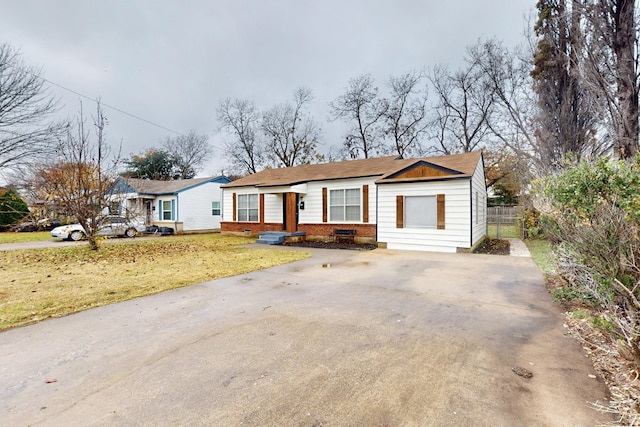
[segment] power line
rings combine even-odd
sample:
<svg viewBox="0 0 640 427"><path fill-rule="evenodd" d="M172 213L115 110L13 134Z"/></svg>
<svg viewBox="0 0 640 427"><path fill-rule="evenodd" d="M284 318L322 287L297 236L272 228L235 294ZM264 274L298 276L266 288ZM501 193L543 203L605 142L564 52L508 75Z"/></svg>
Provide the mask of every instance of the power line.
<svg viewBox="0 0 640 427"><path fill-rule="evenodd" d="M123 110L103 102L79 92L49 80L30 70L20 67L22 71L30 74L52 85L75 94L81 97L89 100L99 104L103 106L126 115L137 120L141 121L164 130L181 136L185 136L185 134L174 130ZM7 64L7 65L19 68L12 64Z"/></svg>

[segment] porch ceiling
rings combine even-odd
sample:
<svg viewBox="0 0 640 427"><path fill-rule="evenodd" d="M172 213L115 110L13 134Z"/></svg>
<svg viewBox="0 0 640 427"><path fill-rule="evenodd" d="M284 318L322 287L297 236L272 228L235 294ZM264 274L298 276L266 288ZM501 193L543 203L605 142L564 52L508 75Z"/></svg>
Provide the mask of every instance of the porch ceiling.
<svg viewBox="0 0 640 427"><path fill-rule="evenodd" d="M258 187L259 193L264 194L271 194L292 193L307 194L308 190L307 189L307 183L298 184L289 186L260 187Z"/></svg>

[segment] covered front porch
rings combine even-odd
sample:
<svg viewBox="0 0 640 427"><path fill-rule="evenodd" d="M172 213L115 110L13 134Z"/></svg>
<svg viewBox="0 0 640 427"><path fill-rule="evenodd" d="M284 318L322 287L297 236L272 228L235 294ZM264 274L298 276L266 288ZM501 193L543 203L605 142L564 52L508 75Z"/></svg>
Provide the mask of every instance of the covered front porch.
<svg viewBox="0 0 640 427"><path fill-rule="evenodd" d="M258 194L249 195L240 193L233 193L231 198L232 206L232 221L222 221L221 226L222 232L230 232L250 234L255 235L266 232L286 233L285 237L293 237L298 230L300 210L304 210L304 203L303 198L307 191L307 184L299 184L294 186L258 187Z"/></svg>
<svg viewBox="0 0 640 427"><path fill-rule="evenodd" d="M304 208L304 202L301 202L301 198L307 193L307 184L296 184L298 185L273 187L258 187L259 193L259 213L260 231L280 231L262 227L267 223L278 223L282 224L282 232L291 233L296 233L298 229L300 210Z"/></svg>

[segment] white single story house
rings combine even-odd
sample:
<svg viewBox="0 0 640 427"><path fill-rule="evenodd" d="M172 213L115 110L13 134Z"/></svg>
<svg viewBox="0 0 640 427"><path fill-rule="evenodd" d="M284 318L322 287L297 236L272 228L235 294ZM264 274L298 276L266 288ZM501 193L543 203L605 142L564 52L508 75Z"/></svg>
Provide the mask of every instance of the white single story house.
<svg viewBox="0 0 640 427"><path fill-rule="evenodd" d="M468 251L481 242L486 234L486 207L487 197L483 157L480 151L455 155L408 159L387 157L309 165L265 170L223 185L221 232L260 234L260 232L281 231L292 234L303 234L307 240L326 240L337 233L347 231L355 234L355 240L361 242L374 242L390 249L416 250L445 252Z"/></svg>
<svg viewBox="0 0 640 427"><path fill-rule="evenodd" d="M168 181L151 180L130 178L120 178L114 187L113 196L115 206L111 211L126 212L141 219L148 225L154 225L173 228L177 232L184 232L220 229L222 214L221 186L232 181L226 176L213 177Z"/></svg>

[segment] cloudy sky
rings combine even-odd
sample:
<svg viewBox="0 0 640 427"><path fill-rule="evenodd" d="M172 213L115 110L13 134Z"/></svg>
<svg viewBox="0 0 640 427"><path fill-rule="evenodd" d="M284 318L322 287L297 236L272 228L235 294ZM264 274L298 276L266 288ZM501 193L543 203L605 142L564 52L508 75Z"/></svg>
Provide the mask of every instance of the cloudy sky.
<svg viewBox="0 0 640 427"><path fill-rule="evenodd" d="M225 136L217 131L215 111L220 100L227 97L252 99L261 110L290 100L294 89L299 86L309 87L315 96L311 112L324 130L322 151L340 143L341 124L328 122L328 102L340 95L351 78L369 72L381 87L389 76L446 63L454 68L461 64L466 48L481 38L498 38L510 47L523 41L525 21L535 6L535 0L312 0L108 0L3 0L0 21L0 42L7 42L20 50L26 63L41 67L43 77L58 86L51 86L52 93L60 99L60 115L66 117L78 111L81 99L86 111L95 109L83 95L130 114L105 107L109 122L107 138L112 145L122 144L124 157L158 145L162 137L190 131L208 134L217 154L198 175L218 175L227 165L220 150Z"/></svg>

